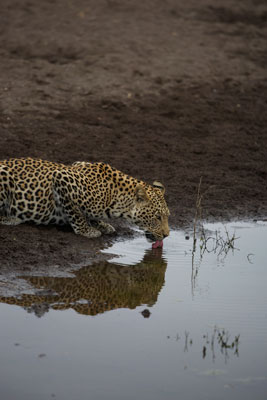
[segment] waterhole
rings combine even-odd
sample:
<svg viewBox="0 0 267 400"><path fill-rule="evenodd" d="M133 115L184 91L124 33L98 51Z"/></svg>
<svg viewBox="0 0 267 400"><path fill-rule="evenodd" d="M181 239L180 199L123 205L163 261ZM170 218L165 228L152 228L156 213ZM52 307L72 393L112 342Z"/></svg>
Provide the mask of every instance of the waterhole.
<svg viewBox="0 0 267 400"><path fill-rule="evenodd" d="M151 249L151 245L141 236L129 241L117 242L105 252L114 255L109 260L77 269L67 276L18 276L18 280L24 283L24 289L18 295L0 296L0 352L1 356L0 371L1 398L9 400L56 399L72 400L139 399L145 400L180 399L266 399L267 391L267 258L266 245L267 223L206 224L197 234L195 242L192 234L174 230L165 241L163 249Z"/></svg>

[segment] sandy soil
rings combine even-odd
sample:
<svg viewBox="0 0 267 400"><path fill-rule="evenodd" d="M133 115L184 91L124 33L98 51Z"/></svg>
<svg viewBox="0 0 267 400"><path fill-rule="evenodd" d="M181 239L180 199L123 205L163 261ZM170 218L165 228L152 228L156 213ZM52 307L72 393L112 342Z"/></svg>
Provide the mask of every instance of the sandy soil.
<svg viewBox="0 0 267 400"><path fill-rule="evenodd" d="M202 176L203 216L209 219L241 219L266 217L267 208L267 161L267 6L265 0L186 0L145 0L141 1L127 0L2 0L0 16L0 158L31 156L68 163L78 160L104 161L131 175L150 182L157 178L165 184L171 213L170 223L172 227L188 227L193 220L197 187ZM17 227L0 227L0 256L2 268L29 267L39 265L64 265L81 262L97 255L97 251L111 242L107 238L91 241L75 235L69 230L22 225ZM124 227L118 230L119 237L131 235L130 231Z"/></svg>

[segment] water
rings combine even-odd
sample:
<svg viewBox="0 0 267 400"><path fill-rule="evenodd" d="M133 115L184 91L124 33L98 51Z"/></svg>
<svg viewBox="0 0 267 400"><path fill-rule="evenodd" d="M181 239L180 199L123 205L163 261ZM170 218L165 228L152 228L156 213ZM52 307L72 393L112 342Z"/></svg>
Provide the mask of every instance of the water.
<svg viewBox="0 0 267 400"><path fill-rule="evenodd" d="M266 287L267 277L265 241L267 230L267 223L242 224L226 224L227 234L223 225L206 225L205 240L198 238L195 251L192 255L192 236L187 241L184 232L173 232L164 242L163 252L159 249L151 250L151 246L142 236L130 241L115 243L107 252L118 256L107 262L83 268L67 277L24 277L25 288L31 285L32 291L27 291L18 298L0 297L0 353L1 357L0 370L1 399L9 400L76 399L82 400L129 399L155 400L170 399L263 399L267 399L267 294Z"/></svg>

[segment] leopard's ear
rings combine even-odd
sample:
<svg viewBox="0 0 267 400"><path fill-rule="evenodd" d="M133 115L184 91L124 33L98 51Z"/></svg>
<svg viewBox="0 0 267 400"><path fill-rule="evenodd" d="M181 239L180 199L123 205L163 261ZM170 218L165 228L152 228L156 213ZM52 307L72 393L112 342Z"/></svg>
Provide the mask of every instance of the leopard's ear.
<svg viewBox="0 0 267 400"><path fill-rule="evenodd" d="M142 185L138 184L136 187L135 196L137 202L141 202L149 200L148 199L148 197L144 187Z"/></svg>
<svg viewBox="0 0 267 400"><path fill-rule="evenodd" d="M153 187L160 189L163 193L164 195L165 191L165 188L162 183L158 181L154 181L153 183Z"/></svg>

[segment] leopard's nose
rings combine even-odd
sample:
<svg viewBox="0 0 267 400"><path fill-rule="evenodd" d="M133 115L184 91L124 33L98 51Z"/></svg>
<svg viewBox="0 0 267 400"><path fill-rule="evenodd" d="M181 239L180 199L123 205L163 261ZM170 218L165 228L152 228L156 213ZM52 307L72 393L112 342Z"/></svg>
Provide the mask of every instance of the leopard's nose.
<svg viewBox="0 0 267 400"><path fill-rule="evenodd" d="M165 239L168 235L169 237L170 231L168 227L167 226L167 230L166 227L163 232L163 236Z"/></svg>

